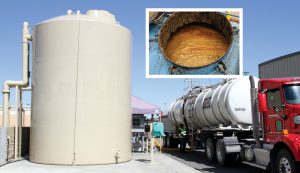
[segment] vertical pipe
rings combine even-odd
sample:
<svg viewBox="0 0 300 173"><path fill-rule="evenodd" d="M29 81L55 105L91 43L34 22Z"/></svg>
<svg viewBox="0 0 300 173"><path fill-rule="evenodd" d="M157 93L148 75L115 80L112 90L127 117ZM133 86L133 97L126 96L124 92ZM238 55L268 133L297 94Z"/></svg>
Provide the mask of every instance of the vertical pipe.
<svg viewBox="0 0 300 173"><path fill-rule="evenodd" d="M22 49L22 80L17 81L13 81L9 80L4 82L3 87L2 94L3 92L3 106L2 127L6 128L10 126L9 111L9 106L10 88L12 87L16 87L17 92L23 88L23 87L27 87L29 84L29 42L32 38L30 34L28 22L24 22L23 24L23 28ZM15 142L16 142L18 143L18 127L17 129L15 125L16 130L15 133ZM18 157L17 151L18 149L19 144L17 146L16 143L15 144L15 149L14 147L15 153L15 158ZM18 100L17 98L16 103L18 103L19 98ZM17 124L19 124L18 121ZM17 115L18 117L18 112ZM8 155L7 158L8 160Z"/></svg>
<svg viewBox="0 0 300 173"><path fill-rule="evenodd" d="M153 152L154 147L154 143L153 128L153 123L150 123L150 138L151 136L150 143L150 153L151 163L153 163L154 159L153 154L154 156L154 150Z"/></svg>
<svg viewBox="0 0 300 173"><path fill-rule="evenodd" d="M6 148L6 162L10 161L9 160L9 149L10 139L8 136L6 139L7 142L6 145L7 143ZM6 132L7 132L7 131L6 130Z"/></svg>
<svg viewBox="0 0 300 173"><path fill-rule="evenodd" d="M154 136L151 136L151 151L150 149L151 155L150 153L151 157L151 163L154 163Z"/></svg>
<svg viewBox="0 0 300 173"><path fill-rule="evenodd" d="M19 114L19 87L17 86L15 87L16 93L15 107L16 109L16 115L14 129L15 127L14 143L14 158L17 159L19 154L18 155L18 151L19 143L18 145L19 139L18 135L19 129L18 125L20 120L18 116Z"/></svg>
<svg viewBox="0 0 300 173"><path fill-rule="evenodd" d="M29 32L29 24L28 22L24 22L23 25L23 31L22 48L22 82L21 87L27 87L29 83L29 41L31 40L31 36Z"/></svg>
<svg viewBox="0 0 300 173"><path fill-rule="evenodd" d="M250 83L251 87L250 89L251 99L251 110L252 114L253 132L253 136L256 142L256 144L258 148L262 148L262 145L259 139L260 127L258 114L257 105L257 88L255 88L255 82L253 76L249 76Z"/></svg>
<svg viewBox="0 0 300 173"><path fill-rule="evenodd" d="M23 29L22 48L22 80L20 81L11 81L9 80L4 82L3 87L3 91L2 89L3 95L3 127L7 127L9 124L9 100L10 88L12 87L19 86L19 88L27 87L29 83L29 75L28 77L29 71L29 41L31 40L31 36L29 32L29 26L28 22L24 22L23 25Z"/></svg>
<svg viewBox="0 0 300 173"><path fill-rule="evenodd" d="M8 92L3 90L3 108L2 123L2 127L8 127L9 125L8 118L9 120L9 90Z"/></svg>
<svg viewBox="0 0 300 173"><path fill-rule="evenodd" d="M22 153L22 147L21 149L22 143L22 134L23 118L23 112L22 97L22 90L19 90L19 104L18 102L19 108L18 115L17 115L19 118L18 127L19 131L18 140L18 157L21 157Z"/></svg>
<svg viewBox="0 0 300 173"><path fill-rule="evenodd" d="M160 154L162 151L162 139L160 134ZM163 111L161 111L160 113L159 120L160 124L161 122L161 118L163 115Z"/></svg>

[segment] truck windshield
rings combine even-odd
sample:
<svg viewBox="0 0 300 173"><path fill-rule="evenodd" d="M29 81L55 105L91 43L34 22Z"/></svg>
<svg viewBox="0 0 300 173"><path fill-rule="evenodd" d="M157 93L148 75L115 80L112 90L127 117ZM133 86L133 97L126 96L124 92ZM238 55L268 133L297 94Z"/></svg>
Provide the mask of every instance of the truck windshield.
<svg viewBox="0 0 300 173"><path fill-rule="evenodd" d="M297 85L287 85L283 86L286 102L289 104L300 104L300 86L299 84Z"/></svg>

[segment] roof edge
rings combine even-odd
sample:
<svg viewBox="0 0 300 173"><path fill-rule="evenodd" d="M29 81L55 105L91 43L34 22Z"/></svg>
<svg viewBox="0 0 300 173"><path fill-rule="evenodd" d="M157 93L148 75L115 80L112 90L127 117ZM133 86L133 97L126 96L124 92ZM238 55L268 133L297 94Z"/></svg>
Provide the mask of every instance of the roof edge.
<svg viewBox="0 0 300 173"><path fill-rule="evenodd" d="M294 52L289 54L283 55L279 57L272 59L269 60L259 64L257 65L259 66L270 63L270 62L277 61L281 59L293 56L298 55L300 55L300 51L296 51L298 52Z"/></svg>

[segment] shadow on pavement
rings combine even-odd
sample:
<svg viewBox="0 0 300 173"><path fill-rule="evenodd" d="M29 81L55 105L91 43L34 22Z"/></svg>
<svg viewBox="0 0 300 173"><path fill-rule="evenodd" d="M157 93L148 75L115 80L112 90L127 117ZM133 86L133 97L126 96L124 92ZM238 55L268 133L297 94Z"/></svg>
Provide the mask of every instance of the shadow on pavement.
<svg viewBox="0 0 300 173"><path fill-rule="evenodd" d="M211 163L206 160L204 151L200 150L187 151L185 154L180 154L178 150L165 150L164 153L172 158L192 167L195 169L200 171L204 173L210 172L219 173L268 173L267 171L254 167L241 163L234 165L226 167L223 167L215 163Z"/></svg>
<svg viewBox="0 0 300 173"><path fill-rule="evenodd" d="M152 160L144 159L134 159L134 160L145 163L150 163L151 161Z"/></svg>

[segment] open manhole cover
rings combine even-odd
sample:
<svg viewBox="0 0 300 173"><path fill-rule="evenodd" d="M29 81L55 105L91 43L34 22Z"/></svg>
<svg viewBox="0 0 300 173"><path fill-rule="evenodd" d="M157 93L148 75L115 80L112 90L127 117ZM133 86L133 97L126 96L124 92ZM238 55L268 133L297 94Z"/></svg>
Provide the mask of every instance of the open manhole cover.
<svg viewBox="0 0 300 173"><path fill-rule="evenodd" d="M179 66L190 68L197 68L206 66L216 62L225 56L230 49L233 38L233 32L231 24L223 14L219 12L174 12L168 19L161 28L159 36L159 45L162 52L166 59Z"/></svg>

